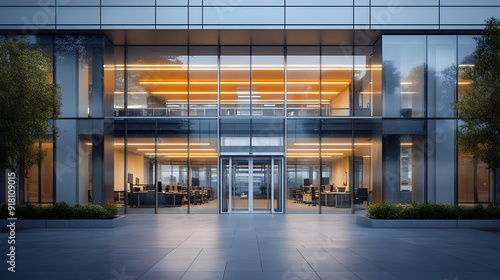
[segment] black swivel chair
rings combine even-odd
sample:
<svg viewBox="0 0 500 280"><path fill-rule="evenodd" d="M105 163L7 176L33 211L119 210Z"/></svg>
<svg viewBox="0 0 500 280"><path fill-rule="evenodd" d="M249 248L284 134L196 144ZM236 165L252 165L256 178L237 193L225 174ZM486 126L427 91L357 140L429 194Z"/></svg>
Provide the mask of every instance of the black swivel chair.
<svg viewBox="0 0 500 280"><path fill-rule="evenodd" d="M311 202L312 206L317 206L318 202L318 198L316 194L316 190L315 187L311 187Z"/></svg>
<svg viewBox="0 0 500 280"><path fill-rule="evenodd" d="M358 188L356 192L355 199L355 203L360 204L364 203L362 202L368 200L368 189L366 188Z"/></svg>

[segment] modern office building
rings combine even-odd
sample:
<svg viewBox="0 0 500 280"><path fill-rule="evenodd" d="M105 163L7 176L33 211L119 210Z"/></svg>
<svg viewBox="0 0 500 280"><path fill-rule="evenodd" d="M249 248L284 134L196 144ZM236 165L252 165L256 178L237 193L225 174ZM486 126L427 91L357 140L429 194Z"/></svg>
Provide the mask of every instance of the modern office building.
<svg viewBox="0 0 500 280"><path fill-rule="evenodd" d="M484 29L484 21L492 16L500 17L500 1L491 0L123 0L0 0L0 31L2 40L24 34L40 45L53 60L54 80L62 86L64 92L62 114L55 123L62 133L51 141L36 144L49 150L42 163L32 168L20 187L20 203L51 204L57 201L85 204L91 202L96 204L115 203L126 213L348 213L372 203L425 203L480 204L499 202L485 164L476 164L455 145L459 121L451 103L464 94L471 82L463 78L463 70L474 65L475 37ZM2 177L2 195L5 200L5 181Z"/></svg>

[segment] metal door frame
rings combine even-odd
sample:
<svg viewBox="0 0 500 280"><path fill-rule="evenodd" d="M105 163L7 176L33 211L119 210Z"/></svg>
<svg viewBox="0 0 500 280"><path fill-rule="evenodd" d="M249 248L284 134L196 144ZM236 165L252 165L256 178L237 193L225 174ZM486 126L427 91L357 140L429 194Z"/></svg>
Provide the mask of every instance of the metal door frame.
<svg viewBox="0 0 500 280"><path fill-rule="evenodd" d="M284 161L282 156L264 156L233 155L229 156L221 156L219 160L221 168L219 176L220 180L219 187L219 193L224 194L223 187L222 168L226 168L221 162L226 159L228 160L228 169L227 173L228 177L229 193L227 212L222 212L222 204L225 197L220 197L219 212L225 214L236 213L240 214L247 213L284 213L284 170L283 163ZM270 170L271 180L269 188L271 195L268 199L270 199L270 210L253 210L253 162L255 158L270 157ZM245 158L248 162L248 200L248 210L243 211L233 210L233 195L234 191L233 187L233 158ZM280 201L283 209L279 212L275 212L274 197L274 186L275 170L274 166L275 158L279 158L282 162L280 170L278 170L281 180L280 192L281 196Z"/></svg>

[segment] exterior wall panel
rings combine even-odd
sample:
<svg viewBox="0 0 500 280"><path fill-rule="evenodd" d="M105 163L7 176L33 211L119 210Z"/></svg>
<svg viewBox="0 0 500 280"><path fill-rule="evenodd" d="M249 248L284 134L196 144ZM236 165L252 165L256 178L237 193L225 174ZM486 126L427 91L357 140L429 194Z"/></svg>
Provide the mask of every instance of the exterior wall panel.
<svg viewBox="0 0 500 280"><path fill-rule="evenodd" d="M353 24L353 8L351 7L294 7L288 7L286 13L287 24L346 24L348 25Z"/></svg>
<svg viewBox="0 0 500 280"><path fill-rule="evenodd" d="M56 2L57 6L100 6L101 1L99 0L57 0Z"/></svg>
<svg viewBox="0 0 500 280"><path fill-rule="evenodd" d="M85 25L100 24L100 11L99 7L59 7L58 10L57 24L70 24Z"/></svg>
<svg viewBox="0 0 500 280"><path fill-rule="evenodd" d="M139 7L103 7L101 17L102 24L107 25L107 24L128 25L139 25L146 24L155 25L155 8Z"/></svg>
<svg viewBox="0 0 500 280"><path fill-rule="evenodd" d="M205 7L203 10L203 24L226 24L230 25L237 24L242 24L255 25L260 24L264 25L269 24L283 24L283 8L279 7L235 7L229 6L231 7Z"/></svg>
<svg viewBox="0 0 500 280"><path fill-rule="evenodd" d="M436 7L400 7L396 8L392 7L387 8L385 7L373 7L372 10L373 17L372 18L372 24L396 25L407 24L409 25L414 24L428 24L439 25L439 9Z"/></svg>
<svg viewBox="0 0 500 280"><path fill-rule="evenodd" d="M442 7L441 10L441 24L449 24L472 25L483 25L486 19L494 16L498 18L500 15L500 7Z"/></svg>
<svg viewBox="0 0 500 280"><path fill-rule="evenodd" d="M0 10L0 24L23 25L51 25L55 24L55 7L2 7Z"/></svg>
<svg viewBox="0 0 500 280"><path fill-rule="evenodd" d="M158 9L157 7L156 23L159 24L177 24L186 25L188 24L187 19L188 21L188 11L187 7L159 7Z"/></svg>
<svg viewBox="0 0 500 280"><path fill-rule="evenodd" d="M51 28L53 24L62 25L56 28L64 29L71 25L76 29L85 29L91 24L96 24L96 11L87 7L98 7L101 11L100 28L109 30L109 25L122 29L177 29L181 28L204 29L297 29L421 29L427 30L438 29L481 29L485 19L493 16L500 17L500 2L492 0L469 1L431 0L402 0L398 1L386 0L349 0L333 1L321 0L307 1L303 0L239 1L167 0L101 0L56 0L41 2L33 0L10 1L0 0L0 29L24 28L39 29ZM159 16L161 20L155 21L155 15ZM72 6L75 10L65 9Z"/></svg>

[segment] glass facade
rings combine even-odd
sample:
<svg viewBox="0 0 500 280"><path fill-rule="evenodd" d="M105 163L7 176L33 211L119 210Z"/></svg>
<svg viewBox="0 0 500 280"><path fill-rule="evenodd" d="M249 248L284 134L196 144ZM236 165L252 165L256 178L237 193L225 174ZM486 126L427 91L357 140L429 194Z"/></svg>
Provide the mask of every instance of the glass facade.
<svg viewBox="0 0 500 280"><path fill-rule="evenodd" d="M366 208L369 203L425 203L480 204L493 202L494 196L490 171L481 163L476 164L454 145L459 122L452 103L463 95L470 83L463 76L463 70L474 65L474 39L468 35L382 35L368 45L285 45L220 44L200 45L112 45L103 35L55 36L33 36L34 41L44 39L44 49L54 60L54 79L64 87L63 112L56 124L63 134L54 139L39 141L35 144L47 151L47 157L39 164L33 167L23 182L23 203L50 204L57 200L73 203L117 204L122 213L204 214L249 212L288 213L347 213Z"/></svg>

